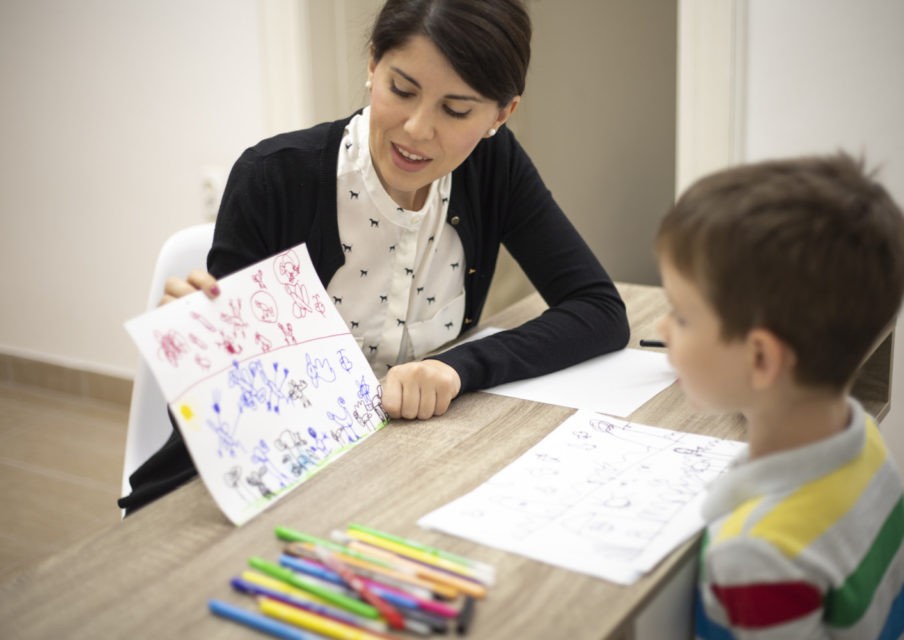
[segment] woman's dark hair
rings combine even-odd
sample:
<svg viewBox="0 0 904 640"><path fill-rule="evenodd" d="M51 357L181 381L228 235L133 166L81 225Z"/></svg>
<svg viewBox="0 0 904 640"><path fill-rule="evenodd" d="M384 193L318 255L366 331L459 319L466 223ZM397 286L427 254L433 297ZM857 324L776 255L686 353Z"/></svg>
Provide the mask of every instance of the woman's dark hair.
<svg viewBox="0 0 904 640"><path fill-rule="evenodd" d="M524 91L526 75L530 58L531 22L522 0L387 0L377 17L371 35L373 62L378 62L387 52L405 45L410 38L419 35L427 36L446 58L459 76L476 91L504 106Z"/></svg>

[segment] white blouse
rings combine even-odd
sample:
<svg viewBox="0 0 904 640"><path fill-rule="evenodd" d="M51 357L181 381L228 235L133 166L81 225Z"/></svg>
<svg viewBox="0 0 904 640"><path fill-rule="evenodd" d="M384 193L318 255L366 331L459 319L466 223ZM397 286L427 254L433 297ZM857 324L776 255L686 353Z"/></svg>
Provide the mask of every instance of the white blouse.
<svg viewBox="0 0 904 640"><path fill-rule="evenodd" d="M355 116L346 128L341 144L337 175L338 228L346 262L328 283L327 290L340 314L345 320L377 376L383 376L391 365L420 358L458 335L464 316L464 251L458 236L445 222L452 179L451 173L432 183L424 207L418 211L406 210L395 203L385 191L372 164L369 148L369 106L362 114Z"/></svg>

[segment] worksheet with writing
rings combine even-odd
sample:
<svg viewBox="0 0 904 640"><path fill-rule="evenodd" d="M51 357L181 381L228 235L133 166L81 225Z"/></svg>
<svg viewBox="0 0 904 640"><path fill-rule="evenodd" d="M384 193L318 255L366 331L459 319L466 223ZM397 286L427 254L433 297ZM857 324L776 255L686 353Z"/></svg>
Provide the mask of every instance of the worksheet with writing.
<svg viewBox="0 0 904 640"><path fill-rule="evenodd" d="M671 551L703 527L699 507L706 485L723 472L743 447L743 443L631 423L587 410L579 410L515 461L469 493L418 520L420 525L572 570L628 585L651 569Z"/></svg>
<svg viewBox="0 0 904 640"><path fill-rule="evenodd" d="M204 483L225 515L237 525L243 524L388 422L380 403L380 385L355 340L324 289L303 244L219 280L221 295L212 301L199 291L126 322L126 328L155 376Z"/></svg>

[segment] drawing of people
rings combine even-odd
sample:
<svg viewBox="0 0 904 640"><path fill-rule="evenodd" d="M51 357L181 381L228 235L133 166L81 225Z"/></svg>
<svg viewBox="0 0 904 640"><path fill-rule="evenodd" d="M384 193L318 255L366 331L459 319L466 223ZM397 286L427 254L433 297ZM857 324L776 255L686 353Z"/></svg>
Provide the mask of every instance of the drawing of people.
<svg viewBox="0 0 904 640"><path fill-rule="evenodd" d="M272 378L267 375L263 365L260 361L256 361L252 364L254 373L259 379L262 386L260 390L266 399L266 403L268 410L278 413L281 402L289 399L284 392L283 394L282 388L288 377L288 369L283 368L281 372L278 363L274 361L272 364L273 374Z"/></svg>
<svg viewBox="0 0 904 640"><path fill-rule="evenodd" d="M282 473L278 465L270 459L270 448L265 441L261 438L252 450L251 455L251 461L262 465L261 469L271 470L275 481L279 483L279 488L283 488L291 478Z"/></svg>
<svg viewBox="0 0 904 640"><path fill-rule="evenodd" d="M311 444L309 445L308 450L314 459L321 460L325 459L333 450L332 442L327 434L320 434L312 427L308 427L308 433L312 440Z"/></svg>
<svg viewBox="0 0 904 640"><path fill-rule="evenodd" d="M263 465L255 471L248 474L246 481L249 485L257 489L264 498L271 499L275 496L274 492L268 487L263 478L267 471L266 465Z"/></svg>
<svg viewBox="0 0 904 640"><path fill-rule="evenodd" d="M255 498L254 494L246 490L246 484L242 482L243 478L241 466L237 465L230 468L223 476L224 484L228 487L235 490L242 499L246 502L250 502Z"/></svg>
<svg viewBox="0 0 904 640"><path fill-rule="evenodd" d="M347 407L344 399L340 396L337 400L338 412L326 411L327 418L334 423L337 427L333 434L340 434L341 438L336 438L345 440L347 444L359 440L362 435L356 432L353 428L353 421Z"/></svg>
<svg viewBox="0 0 904 640"><path fill-rule="evenodd" d="M285 452L281 462L286 466L289 466L291 471L296 477L300 477L307 469L315 464L306 451L307 440L302 437L298 431L284 430L274 444L277 450Z"/></svg>
<svg viewBox="0 0 904 640"><path fill-rule="evenodd" d="M289 398L293 401L301 400L302 406L306 408L311 406L311 400L306 396L304 392L308 385L307 381L303 379L289 380Z"/></svg>
<svg viewBox="0 0 904 640"><path fill-rule="evenodd" d="M232 336L235 338L244 338L248 324L242 317L242 304L240 299L229 299L230 313L220 312L220 319L228 326L232 327Z"/></svg>
<svg viewBox="0 0 904 640"><path fill-rule="evenodd" d="M337 353L339 360L339 364L347 373L351 370L353 366L353 362L347 355L344 349L340 349Z"/></svg>
<svg viewBox="0 0 904 640"><path fill-rule="evenodd" d="M230 425L223 417L221 413L221 408L217 400L211 404L215 417L206 420L207 425L217 438L217 455L221 458L233 458L237 457L239 453L244 451L243 444L234 437L235 425Z"/></svg>
<svg viewBox="0 0 904 640"><path fill-rule="evenodd" d="M305 318L309 312L314 311L305 284L296 284L290 285L286 285L285 290L289 295L292 300L293 306L293 315L297 318Z"/></svg>
<svg viewBox="0 0 904 640"><path fill-rule="evenodd" d="M362 399L357 401L353 410L353 415L355 422L359 425L365 434L374 432L378 424L375 424L375 413L367 407L366 401Z"/></svg>
<svg viewBox="0 0 904 640"><path fill-rule="evenodd" d="M272 295L266 291L256 291L251 298L251 306L254 316L261 322L272 324L278 322L278 307L276 302Z"/></svg>
<svg viewBox="0 0 904 640"><path fill-rule="evenodd" d="M296 253L292 250L288 250L274 257L273 262L274 273L277 280L280 284L287 285L293 285L297 282L300 272L300 262Z"/></svg>

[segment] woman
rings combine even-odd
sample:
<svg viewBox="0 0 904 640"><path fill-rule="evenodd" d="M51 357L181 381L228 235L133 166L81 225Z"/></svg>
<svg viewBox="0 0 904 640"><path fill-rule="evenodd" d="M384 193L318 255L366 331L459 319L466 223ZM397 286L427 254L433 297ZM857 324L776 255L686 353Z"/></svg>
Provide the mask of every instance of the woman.
<svg viewBox="0 0 904 640"><path fill-rule="evenodd" d="M424 419L443 414L458 394L554 371L625 346L629 333L624 306L609 276L559 208L523 149L504 125L521 101L530 54L531 24L520 0L388 0L374 22L368 71L369 107L348 118L267 139L243 153L233 168L224 193L207 268L168 282L164 302L202 288L210 298L218 294L216 279L305 241L319 276L378 375L383 377L383 407L392 418ZM540 316L518 327L420 359L455 338L479 319L502 243L521 266L550 308ZM132 478L133 493L119 504L131 509L189 479L195 472L177 430L171 438Z"/></svg>

